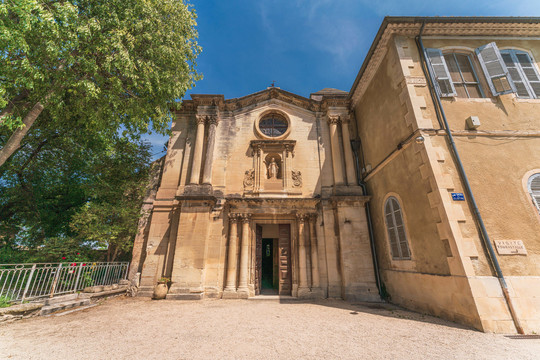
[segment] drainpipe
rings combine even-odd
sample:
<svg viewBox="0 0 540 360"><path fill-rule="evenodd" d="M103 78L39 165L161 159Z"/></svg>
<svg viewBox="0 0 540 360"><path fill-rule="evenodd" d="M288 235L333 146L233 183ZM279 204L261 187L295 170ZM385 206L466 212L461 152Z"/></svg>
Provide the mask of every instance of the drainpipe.
<svg viewBox="0 0 540 360"><path fill-rule="evenodd" d="M379 267L378 264L374 239L373 228L369 206L366 202L365 207L369 235L371 251L376 283L380 298L384 298L383 297L381 286ZM362 187L363 193L365 196L368 194L366 184L362 180L360 175L359 156L359 149L361 146L361 140L351 140L351 144L355 158L357 173L356 171L358 185Z"/></svg>
<svg viewBox="0 0 540 360"><path fill-rule="evenodd" d="M517 316L509 293L507 284L504 277L482 218L477 205L464 168L462 163L447 120L445 114L440 97L436 90L431 71L428 65L424 45L423 47L422 35L425 24L424 20L418 35L415 39L420 54L422 66L425 74L427 73L426 77L434 104L437 111L437 119L444 129L455 160L458 171L460 175L475 219L481 233L481 237L488 252L491 263L496 273L506 302L513 320L516 329L519 334L525 334Z"/></svg>

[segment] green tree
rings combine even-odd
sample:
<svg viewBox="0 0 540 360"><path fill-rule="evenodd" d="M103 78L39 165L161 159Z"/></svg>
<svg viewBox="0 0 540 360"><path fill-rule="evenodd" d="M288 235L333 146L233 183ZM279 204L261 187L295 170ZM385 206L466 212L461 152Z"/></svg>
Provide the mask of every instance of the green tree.
<svg viewBox="0 0 540 360"><path fill-rule="evenodd" d="M22 141L38 118L44 118L43 128L47 128L49 132L70 128L84 127L100 133L106 139L113 139L120 131L134 135L146 132L151 128L165 134L170 117L170 104L181 98L200 76L195 69L195 60L201 50L196 41L197 36L194 10L180 0L9 0L0 2L0 125L3 135L0 139L0 167L20 148Z"/></svg>
<svg viewBox="0 0 540 360"><path fill-rule="evenodd" d="M129 215L136 216L141 207L142 199L138 194L138 187L146 182L150 159L149 144L117 136L112 138L84 127L70 128L55 132L42 124L47 122L38 121L33 130L24 140L20 150L0 169L0 242L0 262L60 261L64 255L74 255L78 252L85 256L97 256L96 247L108 249L108 243L120 243L113 236L120 237L128 244L118 249L117 256L129 249L129 231L134 234L137 230L136 219L134 225L130 225L133 220ZM103 218L95 223L95 229L91 229L89 224L85 227L71 225L76 222L81 223L80 214L85 212L89 215L98 213L93 209L103 209L107 203L122 215L117 217L117 229L124 229L124 233L100 232L100 239L84 236L94 231L99 232L103 223L112 218L102 211ZM111 256L116 251L112 245Z"/></svg>
<svg viewBox="0 0 540 360"><path fill-rule="evenodd" d="M100 175L90 189L91 199L83 205L73 217L70 223L71 230L76 233L80 243L89 244L94 248L107 249L107 261L115 261L118 256L131 252L134 239L137 232L137 224L148 178L148 161L149 153L138 146L126 142L107 157L106 161L96 162L97 168L93 170Z"/></svg>

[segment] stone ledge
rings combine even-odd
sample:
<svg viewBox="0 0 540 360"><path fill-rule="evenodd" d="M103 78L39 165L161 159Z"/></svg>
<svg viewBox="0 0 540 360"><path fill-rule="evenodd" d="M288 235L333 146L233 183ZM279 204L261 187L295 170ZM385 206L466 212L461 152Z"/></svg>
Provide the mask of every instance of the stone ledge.
<svg viewBox="0 0 540 360"><path fill-rule="evenodd" d="M41 303L26 303L24 304L19 304L4 308L0 308L0 316L9 315L21 315L25 316L30 314L35 311L41 310L41 308L45 305Z"/></svg>

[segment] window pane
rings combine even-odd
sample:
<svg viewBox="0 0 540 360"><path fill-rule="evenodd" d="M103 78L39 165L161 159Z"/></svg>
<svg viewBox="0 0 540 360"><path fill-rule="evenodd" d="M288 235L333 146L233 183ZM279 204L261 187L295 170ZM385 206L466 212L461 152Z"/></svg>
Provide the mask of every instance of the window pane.
<svg viewBox="0 0 540 360"><path fill-rule="evenodd" d="M482 98L482 94L481 93L478 85L473 85L467 84L466 87L470 98Z"/></svg>
<svg viewBox="0 0 540 360"><path fill-rule="evenodd" d="M473 70L470 64L469 58L467 55L459 54L455 54L457 61L463 77L464 82L477 82L477 79L475 78Z"/></svg>
<svg viewBox="0 0 540 360"><path fill-rule="evenodd" d="M468 96L466 92L463 84L454 84L455 89L457 93L457 97L463 98L467 98Z"/></svg>
<svg viewBox="0 0 540 360"><path fill-rule="evenodd" d="M455 60L453 54L446 54L448 55L444 55L445 60L453 82L463 82L459 73L459 69Z"/></svg>

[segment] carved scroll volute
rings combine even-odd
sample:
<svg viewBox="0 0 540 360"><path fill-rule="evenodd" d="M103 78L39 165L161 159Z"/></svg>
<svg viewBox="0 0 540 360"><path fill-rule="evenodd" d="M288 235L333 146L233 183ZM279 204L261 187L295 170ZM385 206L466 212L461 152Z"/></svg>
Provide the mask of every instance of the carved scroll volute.
<svg viewBox="0 0 540 360"><path fill-rule="evenodd" d="M255 179L255 173L254 169L250 169L246 171L245 172L243 184L245 190L253 190L254 183Z"/></svg>
<svg viewBox="0 0 540 360"><path fill-rule="evenodd" d="M296 170L292 170L291 173L293 183L293 187L301 187L302 185L302 176L301 172Z"/></svg>

